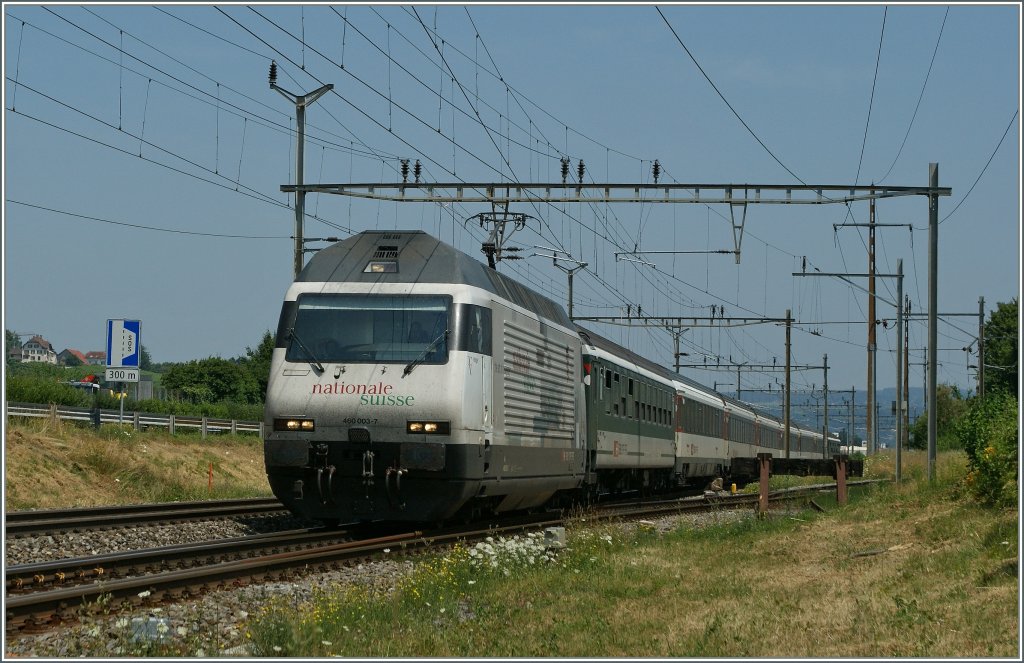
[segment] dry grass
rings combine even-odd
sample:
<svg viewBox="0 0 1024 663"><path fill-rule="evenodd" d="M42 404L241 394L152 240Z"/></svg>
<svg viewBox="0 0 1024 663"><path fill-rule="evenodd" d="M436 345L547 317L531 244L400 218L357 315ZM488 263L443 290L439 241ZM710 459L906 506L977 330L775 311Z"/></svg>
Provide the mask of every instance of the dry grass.
<svg viewBox="0 0 1024 663"><path fill-rule="evenodd" d="M962 500L948 489L883 489L853 505L826 515L774 516L774 523L728 528L715 534L671 535L661 544L639 547L613 559L613 569L641 568L633 577L678 578L643 597L628 601L594 602L597 611L621 626L637 656L874 657L915 656L942 657L1014 657L1019 653L1018 512L987 511ZM568 655L593 655L599 652L582 650ZM641 581L651 591L658 583ZM954 457L945 461L959 466L961 460ZM652 611L658 618L648 627Z"/></svg>
<svg viewBox="0 0 1024 663"><path fill-rule="evenodd" d="M197 435L170 436L163 432L137 432L128 427L105 426L98 431L50 419L6 426L4 444L5 476L5 508L9 510L119 504L144 502L270 495L263 464L261 442L254 436L210 436L204 441ZM213 491L209 490L209 467L213 465Z"/></svg>

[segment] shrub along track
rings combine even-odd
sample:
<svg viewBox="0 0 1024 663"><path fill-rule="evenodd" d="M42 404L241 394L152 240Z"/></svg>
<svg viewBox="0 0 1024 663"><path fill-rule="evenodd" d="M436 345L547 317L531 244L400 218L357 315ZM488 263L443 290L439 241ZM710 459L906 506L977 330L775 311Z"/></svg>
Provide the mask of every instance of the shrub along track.
<svg viewBox="0 0 1024 663"><path fill-rule="evenodd" d="M509 536L546 527L561 526L571 519L557 512L503 518L499 524L448 527L427 532L377 529L371 533L367 528L295 530L215 541L8 567L6 577L6 629L8 634L39 632L77 619L81 611L94 611L117 605L152 606L191 598L208 592L256 583L287 580L306 574L340 569L392 557L426 553L458 543L475 541L490 536ZM757 494L717 494L705 498L624 504L580 514L590 522L639 519L722 509L744 508L757 503ZM769 499L774 503L790 500L809 500L812 494L823 492L821 485L773 492Z"/></svg>

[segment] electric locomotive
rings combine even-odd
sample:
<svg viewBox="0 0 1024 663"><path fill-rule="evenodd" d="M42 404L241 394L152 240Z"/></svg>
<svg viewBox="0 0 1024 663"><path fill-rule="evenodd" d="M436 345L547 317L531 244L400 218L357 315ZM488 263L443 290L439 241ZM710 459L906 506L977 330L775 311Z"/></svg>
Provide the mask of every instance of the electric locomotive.
<svg viewBox="0 0 1024 663"><path fill-rule="evenodd" d="M533 508L580 487L584 466L582 423L578 414L581 397L579 337L562 307L421 231L367 231L335 244L315 254L287 291L281 312L271 367L265 413L265 464L271 488L284 505L297 514L328 522L363 520L440 521L456 516Z"/></svg>

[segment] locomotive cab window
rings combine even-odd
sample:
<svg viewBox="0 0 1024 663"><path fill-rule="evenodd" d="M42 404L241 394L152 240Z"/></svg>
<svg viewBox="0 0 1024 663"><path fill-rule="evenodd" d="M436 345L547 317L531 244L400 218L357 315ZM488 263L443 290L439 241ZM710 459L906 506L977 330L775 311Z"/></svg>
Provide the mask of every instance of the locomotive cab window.
<svg viewBox="0 0 1024 663"><path fill-rule="evenodd" d="M490 309L476 305L466 304L458 304L454 306L455 314L455 338L452 342L452 347L457 350L491 356L492 352L492 333L491 329L492 313Z"/></svg>
<svg viewBox="0 0 1024 663"><path fill-rule="evenodd" d="M293 329L287 341L286 361L295 362L315 361L336 363L395 362L445 363L448 359L451 299L443 296L353 295L308 293L298 297Z"/></svg>

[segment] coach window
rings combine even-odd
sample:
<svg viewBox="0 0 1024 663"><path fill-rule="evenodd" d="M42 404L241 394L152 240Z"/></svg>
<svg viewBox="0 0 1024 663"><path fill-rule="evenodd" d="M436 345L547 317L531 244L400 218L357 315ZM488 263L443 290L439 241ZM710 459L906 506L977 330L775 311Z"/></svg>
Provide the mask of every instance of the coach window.
<svg viewBox="0 0 1024 663"><path fill-rule="evenodd" d="M611 382L612 376L612 372L609 370L602 369L604 376L605 387L610 389L612 385Z"/></svg>

